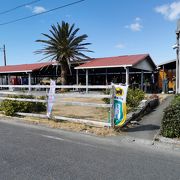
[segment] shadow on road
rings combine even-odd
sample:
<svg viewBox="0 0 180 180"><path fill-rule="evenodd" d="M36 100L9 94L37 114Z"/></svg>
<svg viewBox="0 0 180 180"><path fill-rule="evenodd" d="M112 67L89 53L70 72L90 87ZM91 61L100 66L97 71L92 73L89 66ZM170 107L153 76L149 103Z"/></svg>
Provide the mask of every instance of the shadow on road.
<svg viewBox="0 0 180 180"><path fill-rule="evenodd" d="M160 126L156 125L148 124L146 125L142 125L135 127L130 128L123 131L130 132L145 131L149 131L156 130L160 129Z"/></svg>

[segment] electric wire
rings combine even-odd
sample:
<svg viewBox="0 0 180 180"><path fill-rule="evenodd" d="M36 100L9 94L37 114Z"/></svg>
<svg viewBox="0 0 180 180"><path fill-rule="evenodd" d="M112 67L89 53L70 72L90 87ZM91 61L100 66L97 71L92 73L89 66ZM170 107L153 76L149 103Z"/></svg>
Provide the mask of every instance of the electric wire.
<svg viewBox="0 0 180 180"><path fill-rule="evenodd" d="M86 0L80 0L78 1L77 1L63 5L52 9L48 10L47 11L36 14L29 16L28 16L21 18L9 21L2 23L0 23L0 26L11 24L13 23L27 19L29 19L33 17L48 13L56 10L64 8L70 6L80 3Z"/></svg>
<svg viewBox="0 0 180 180"><path fill-rule="evenodd" d="M38 2L42 0L35 0L28 3L25 3L10 9L0 12L0 15L6 14L15 10L19 9L19 8L27 6Z"/></svg>

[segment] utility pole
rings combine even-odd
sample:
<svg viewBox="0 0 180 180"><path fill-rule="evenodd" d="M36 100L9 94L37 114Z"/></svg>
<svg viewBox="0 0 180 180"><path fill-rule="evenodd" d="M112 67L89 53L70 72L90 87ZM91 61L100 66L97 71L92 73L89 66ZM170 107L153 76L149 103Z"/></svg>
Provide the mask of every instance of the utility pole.
<svg viewBox="0 0 180 180"><path fill-rule="evenodd" d="M4 59L4 66L8 65L6 63L6 50L5 45L3 45L3 49Z"/></svg>
<svg viewBox="0 0 180 180"><path fill-rule="evenodd" d="M176 60L176 94L178 94L179 90L179 76L178 78L179 74L179 32L176 32L177 42L176 57L177 55Z"/></svg>
<svg viewBox="0 0 180 180"><path fill-rule="evenodd" d="M180 34L180 18L177 23L176 38L177 39L176 46L176 56L177 54L176 63L176 94L179 94L180 92L180 63L179 60L180 62L179 57L179 52L180 48L179 50L180 46L179 42Z"/></svg>

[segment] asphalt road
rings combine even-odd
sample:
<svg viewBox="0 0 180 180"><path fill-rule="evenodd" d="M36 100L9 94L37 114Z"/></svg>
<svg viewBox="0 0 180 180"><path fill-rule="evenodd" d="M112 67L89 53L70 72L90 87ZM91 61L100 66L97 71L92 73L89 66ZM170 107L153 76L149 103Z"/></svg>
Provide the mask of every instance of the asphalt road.
<svg viewBox="0 0 180 180"><path fill-rule="evenodd" d="M151 180L149 179L158 180L180 180L180 152L172 152L168 150L158 149L146 146L135 144L119 142L117 137L115 138L103 138L95 137L78 133L74 133L58 130L54 130L38 126L15 123L5 123L0 120L0 180L24 180L28 179L39 180L52 180L56 179L63 180L75 179L79 180L83 179L88 180L102 179L121 180Z"/></svg>

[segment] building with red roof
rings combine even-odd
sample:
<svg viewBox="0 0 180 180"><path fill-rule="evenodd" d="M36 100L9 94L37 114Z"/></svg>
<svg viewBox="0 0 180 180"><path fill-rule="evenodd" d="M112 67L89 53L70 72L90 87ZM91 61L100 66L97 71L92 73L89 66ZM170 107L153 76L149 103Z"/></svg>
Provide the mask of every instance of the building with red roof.
<svg viewBox="0 0 180 180"><path fill-rule="evenodd" d="M130 55L110 57L100 58L93 58L82 61L71 62L71 70L72 74L69 74L70 84L79 84L79 83L83 84L100 85L109 84L110 82L128 84L136 83L141 85L142 87L146 77L150 74L156 70L156 66L149 54L139 54L135 55ZM38 84L42 79L44 77L54 78L60 76L60 69L55 62L43 62L42 63L28 64L14 65L0 66L0 73L1 77L0 80L0 84L4 84L2 79L7 79L3 76L8 76L8 84L12 84L11 79L12 78L21 78L21 82L12 83L15 84Z"/></svg>
<svg viewBox="0 0 180 180"><path fill-rule="evenodd" d="M111 82L119 83L128 84L128 85L134 83L138 84L138 87L140 84L142 89L144 84L145 78L148 78L150 82L150 75L156 70L156 66L149 54L136 54L138 55L133 55L117 56L113 57L97 58L90 59L90 61L74 68L77 70L76 76L77 82L78 84L79 77L78 73L79 73L81 77L82 71L86 71L86 84L108 84Z"/></svg>

